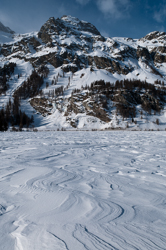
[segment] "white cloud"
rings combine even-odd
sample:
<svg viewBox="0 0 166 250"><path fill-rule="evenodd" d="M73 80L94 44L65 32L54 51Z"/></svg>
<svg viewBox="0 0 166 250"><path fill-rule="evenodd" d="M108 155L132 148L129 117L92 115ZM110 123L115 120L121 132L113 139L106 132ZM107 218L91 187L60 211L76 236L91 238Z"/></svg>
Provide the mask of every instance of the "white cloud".
<svg viewBox="0 0 166 250"><path fill-rule="evenodd" d="M155 12L154 14L154 18L156 21L162 23L160 22L164 22L166 15L166 5L164 6L160 9L160 10Z"/></svg>
<svg viewBox="0 0 166 250"><path fill-rule="evenodd" d="M90 0L77 0L75 1L82 5L86 5Z"/></svg>
<svg viewBox="0 0 166 250"><path fill-rule="evenodd" d="M117 19L125 17L129 15L128 12L129 9L131 5L130 0L97 0L97 4L100 11L101 11L108 16L109 16L113 17Z"/></svg>
<svg viewBox="0 0 166 250"><path fill-rule="evenodd" d="M112 17L117 19L125 17L128 17L129 15L128 11L131 6L131 0L94 0L95 3L100 11L107 16ZM85 5L91 1L93 0L76 0L76 2L82 5Z"/></svg>

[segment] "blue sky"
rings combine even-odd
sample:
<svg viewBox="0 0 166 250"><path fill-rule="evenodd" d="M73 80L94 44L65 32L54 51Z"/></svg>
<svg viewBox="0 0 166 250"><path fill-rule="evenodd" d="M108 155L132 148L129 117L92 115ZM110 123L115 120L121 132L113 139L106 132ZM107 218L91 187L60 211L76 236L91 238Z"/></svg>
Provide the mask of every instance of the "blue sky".
<svg viewBox="0 0 166 250"><path fill-rule="evenodd" d="M48 18L53 16L56 18L65 15L71 15L83 20L90 22L96 26L96 27L103 35L112 37L119 36L136 38L140 38L144 36L148 33L155 30L166 31L166 0L115 0L39 0L30 0L26 1L20 0L0 0L0 20L4 25L9 27L18 33L22 33L39 30L42 25L48 20Z"/></svg>

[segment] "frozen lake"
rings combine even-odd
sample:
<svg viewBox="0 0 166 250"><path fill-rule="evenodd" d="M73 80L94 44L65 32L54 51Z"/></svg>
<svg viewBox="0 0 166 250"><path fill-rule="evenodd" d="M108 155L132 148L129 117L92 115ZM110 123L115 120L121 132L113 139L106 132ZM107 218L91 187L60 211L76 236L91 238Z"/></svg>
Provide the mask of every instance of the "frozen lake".
<svg viewBox="0 0 166 250"><path fill-rule="evenodd" d="M32 133L28 132L16 133L0 133L0 250L86 250L157 250L166 249L166 132L137 132L110 131L106 132L44 132Z"/></svg>

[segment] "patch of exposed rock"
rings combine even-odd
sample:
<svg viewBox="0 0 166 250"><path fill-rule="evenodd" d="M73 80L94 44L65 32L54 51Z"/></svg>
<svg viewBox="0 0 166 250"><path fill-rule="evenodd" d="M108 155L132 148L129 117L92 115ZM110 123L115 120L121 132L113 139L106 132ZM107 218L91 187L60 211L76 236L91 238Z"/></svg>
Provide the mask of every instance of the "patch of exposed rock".
<svg viewBox="0 0 166 250"><path fill-rule="evenodd" d="M51 102L48 99L44 98L32 98L30 101L31 106L38 112L43 116L46 116L51 114L52 107L53 107Z"/></svg>
<svg viewBox="0 0 166 250"><path fill-rule="evenodd" d="M27 54L31 52L31 48L30 46L37 51L37 47L39 47L41 45L39 41L34 37L29 37L31 38L25 38L21 39L21 41L16 42L13 44L3 44L1 48L1 54L6 57L13 54L18 53L19 53L19 56L24 58L26 55Z"/></svg>
<svg viewBox="0 0 166 250"><path fill-rule="evenodd" d="M98 56L90 57L89 55L88 60L88 64L92 66L93 65L94 65L99 69L105 69L114 74L116 71L118 74L122 74L126 75L131 71L133 70L131 69L126 67L125 65L123 66L117 61L113 60L109 58L103 57L96 57Z"/></svg>
<svg viewBox="0 0 166 250"><path fill-rule="evenodd" d="M66 116L70 116L70 113L74 112L76 114L82 113L86 113L87 115L96 117L105 122L109 122L111 121L108 114L106 110L107 106L107 101L105 97L101 95L102 96L98 95L89 96L87 92L85 95L79 94L73 94L71 98L67 107L67 111L65 113ZM70 124L73 126L74 124L75 123Z"/></svg>
<svg viewBox="0 0 166 250"><path fill-rule="evenodd" d="M142 57L147 60L150 61L151 60L151 56L147 48L142 47L138 46L136 54L138 58L142 58Z"/></svg>
<svg viewBox="0 0 166 250"><path fill-rule="evenodd" d="M163 32L156 31L152 32L146 35L143 39L146 40L150 40L162 38L166 36L166 33L164 32Z"/></svg>

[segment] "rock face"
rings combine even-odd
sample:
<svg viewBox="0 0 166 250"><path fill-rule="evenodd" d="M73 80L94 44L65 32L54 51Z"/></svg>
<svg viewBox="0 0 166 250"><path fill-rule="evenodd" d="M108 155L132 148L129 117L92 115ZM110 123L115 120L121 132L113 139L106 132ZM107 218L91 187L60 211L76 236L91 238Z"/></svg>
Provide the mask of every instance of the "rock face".
<svg viewBox="0 0 166 250"><path fill-rule="evenodd" d="M102 121L107 123L111 121L108 114L105 109L103 105L107 103L107 99L103 96L96 96L98 95L89 96L88 93L86 95L82 95L80 92L80 94L76 94L72 95L68 103L67 110L65 114L67 116L69 116L70 113L73 112L76 114L85 113L88 115L93 116L98 118ZM74 124L72 123L71 125L73 126Z"/></svg>
<svg viewBox="0 0 166 250"><path fill-rule="evenodd" d="M60 20L59 18L55 19L54 17L49 18L49 19L41 28L37 36L43 40L43 42L47 43L52 41L51 36L54 35L59 35L63 34L63 36L68 34L77 36L78 37L81 35L83 35L83 32L88 32L95 36L100 36L103 41L104 39L100 33L96 28L96 27L91 24L87 22L81 21L79 19L69 16L63 16Z"/></svg>
<svg viewBox="0 0 166 250"><path fill-rule="evenodd" d="M147 48L143 48L139 46L137 49L137 52L136 53L138 58L144 57L143 58L149 61L151 60L151 57L149 52Z"/></svg>
<svg viewBox="0 0 166 250"><path fill-rule="evenodd" d="M148 34L144 37L144 40L149 40L158 39L162 39L166 37L166 33L164 32L155 31L153 32L152 32Z"/></svg>
<svg viewBox="0 0 166 250"><path fill-rule="evenodd" d="M152 54L153 58L155 63L165 63L166 61L166 46L159 46L155 48L154 48L151 54Z"/></svg>
<svg viewBox="0 0 166 250"><path fill-rule="evenodd" d="M42 116L45 116L51 114L50 112L52 108L52 104L48 102L48 100L44 98L32 98L30 102L31 106L39 112Z"/></svg>

